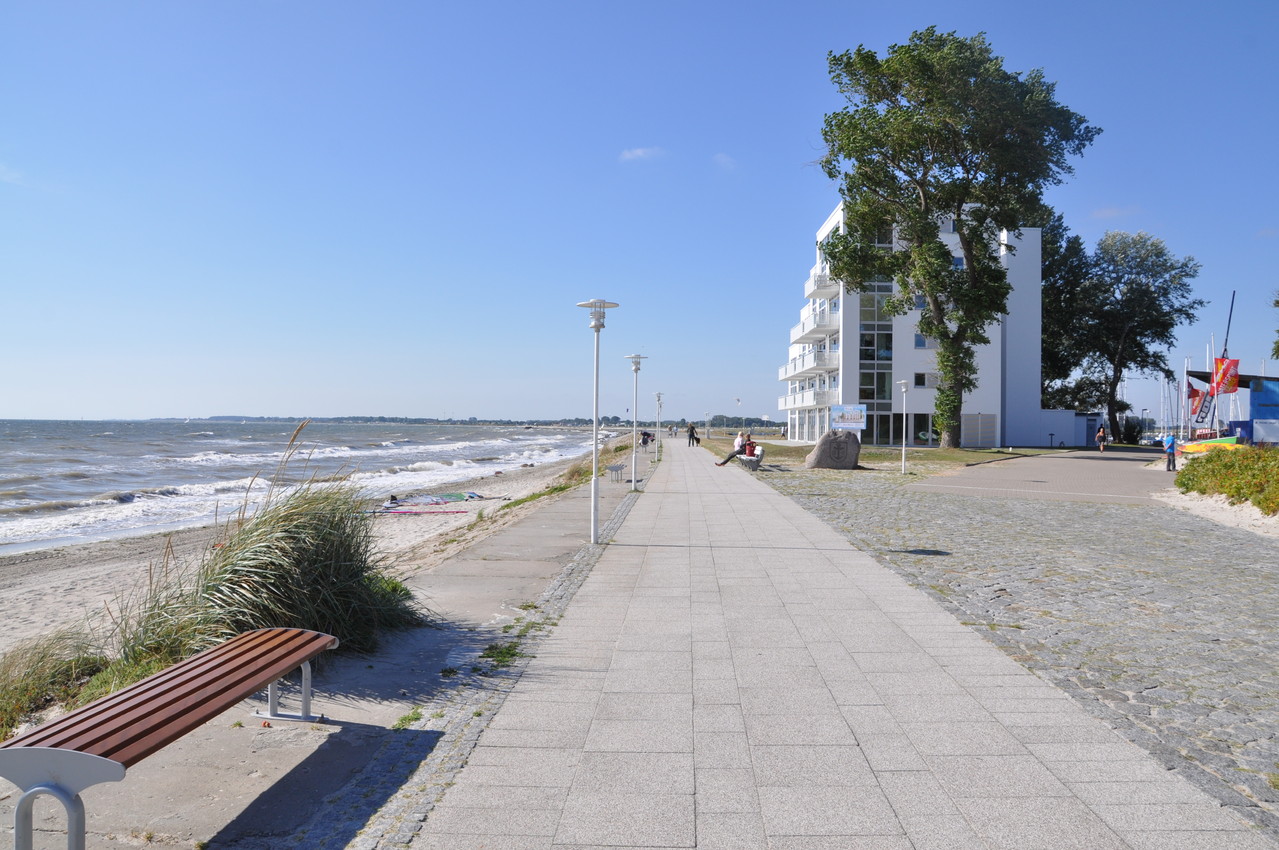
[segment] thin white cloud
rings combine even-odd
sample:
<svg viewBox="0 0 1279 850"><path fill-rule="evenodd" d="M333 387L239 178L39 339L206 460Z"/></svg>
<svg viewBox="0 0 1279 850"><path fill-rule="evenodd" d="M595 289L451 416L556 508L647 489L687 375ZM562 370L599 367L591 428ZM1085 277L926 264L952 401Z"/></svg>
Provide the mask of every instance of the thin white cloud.
<svg viewBox="0 0 1279 850"><path fill-rule="evenodd" d="M3 163L0 163L0 183L6 183L16 185L22 185L24 181L23 175L19 172L7 166Z"/></svg>
<svg viewBox="0 0 1279 850"><path fill-rule="evenodd" d="M648 147L644 148L634 148L623 150L619 156L619 161L627 162L654 159L662 155L666 152L660 147Z"/></svg>
<svg viewBox="0 0 1279 850"><path fill-rule="evenodd" d="M736 168L736 161L729 155L722 153L715 153L712 158L713 163L724 170L732 170Z"/></svg>

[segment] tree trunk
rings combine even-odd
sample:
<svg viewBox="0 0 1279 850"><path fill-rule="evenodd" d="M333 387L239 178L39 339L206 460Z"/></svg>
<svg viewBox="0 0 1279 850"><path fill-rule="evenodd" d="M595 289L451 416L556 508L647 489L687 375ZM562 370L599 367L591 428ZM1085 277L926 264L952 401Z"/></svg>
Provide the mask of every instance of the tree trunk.
<svg viewBox="0 0 1279 850"><path fill-rule="evenodd" d="M960 414L962 407L962 394L956 390L951 389L943 374L942 385L936 391L934 415L934 424L940 429L940 440L939 444L941 448L960 448Z"/></svg>

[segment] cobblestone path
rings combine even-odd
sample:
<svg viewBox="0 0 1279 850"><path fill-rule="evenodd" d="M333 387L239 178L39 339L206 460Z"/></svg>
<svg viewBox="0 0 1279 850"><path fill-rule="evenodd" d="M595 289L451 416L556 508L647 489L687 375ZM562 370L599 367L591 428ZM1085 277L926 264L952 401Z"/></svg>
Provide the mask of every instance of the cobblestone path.
<svg viewBox="0 0 1279 850"><path fill-rule="evenodd" d="M848 472L802 470L759 475L917 586L928 589L959 617L1029 668L1061 688L1164 763L1275 835L1279 830L1279 744L1279 543L1247 531L1228 528L1166 505L1103 504L914 492L903 486L920 478L887 470Z"/></svg>

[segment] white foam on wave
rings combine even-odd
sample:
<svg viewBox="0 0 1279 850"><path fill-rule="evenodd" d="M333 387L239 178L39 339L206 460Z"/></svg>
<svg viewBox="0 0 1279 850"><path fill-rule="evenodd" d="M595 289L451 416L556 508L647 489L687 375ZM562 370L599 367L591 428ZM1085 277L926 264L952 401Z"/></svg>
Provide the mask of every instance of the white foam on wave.
<svg viewBox="0 0 1279 850"><path fill-rule="evenodd" d="M254 511L264 494L284 452L272 450L259 453L209 450L179 457L146 456L148 473L135 477L106 468L101 479L88 466L88 477L118 488L56 505L52 500L28 506L34 509L0 515L0 552L22 551L64 544L140 535L175 528L207 525L236 513L245 506ZM451 439L435 442L389 440L356 449L349 445L334 445L312 450L304 445L296 453L289 472L296 480L340 474L371 498L385 498L387 494L446 492L458 482L486 477L532 463L543 464L581 455L589 451L590 435L564 434L549 438L543 435L489 437L472 441Z"/></svg>

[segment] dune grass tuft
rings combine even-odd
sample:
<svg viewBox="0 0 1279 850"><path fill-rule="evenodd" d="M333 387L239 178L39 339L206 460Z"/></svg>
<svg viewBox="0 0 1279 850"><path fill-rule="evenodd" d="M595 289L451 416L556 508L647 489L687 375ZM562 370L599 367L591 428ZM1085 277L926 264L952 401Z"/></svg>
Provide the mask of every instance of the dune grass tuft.
<svg viewBox="0 0 1279 850"><path fill-rule="evenodd" d="M381 632L430 623L429 613L416 602L410 590L390 574L388 561L378 552L366 499L351 484L313 481L282 492L273 487L262 506L250 517L245 510L223 528L223 536L196 566L176 567L170 547L144 587L109 604L100 619L24 643L0 658L0 738L7 737L24 718L54 703L85 704L245 631L273 627L305 628L336 635L345 651L363 652L375 649Z"/></svg>
<svg viewBox="0 0 1279 850"><path fill-rule="evenodd" d="M25 641L0 658L0 737L8 737L10 731L31 714L59 702L70 701L88 679L107 667L108 661L88 637L83 628L65 628L42 637Z"/></svg>

